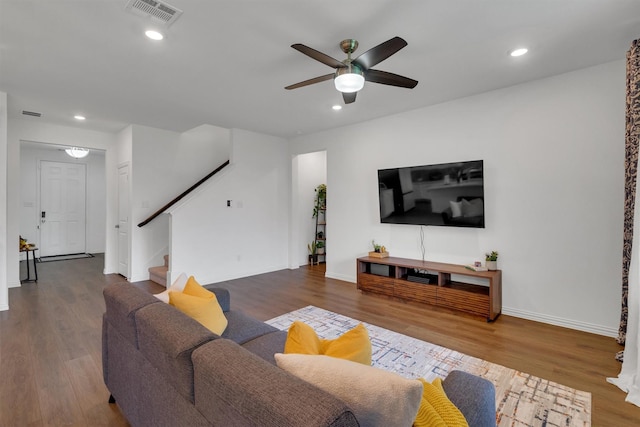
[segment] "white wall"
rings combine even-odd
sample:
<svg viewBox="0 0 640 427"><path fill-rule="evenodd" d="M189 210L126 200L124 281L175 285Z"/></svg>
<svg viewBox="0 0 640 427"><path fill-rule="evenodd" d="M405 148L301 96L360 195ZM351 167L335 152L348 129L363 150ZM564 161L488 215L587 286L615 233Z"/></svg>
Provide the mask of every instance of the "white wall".
<svg viewBox="0 0 640 427"><path fill-rule="evenodd" d="M130 261L131 281L148 280L148 268L155 265L162 265L164 255L169 253L169 219L167 215L161 215L140 229L137 225L216 168L229 159L230 131L219 127L204 125L182 134L133 124L132 129L131 208L131 252Z"/></svg>
<svg viewBox="0 0 640 427"><path fill-rule="evenodd" d="M8 310L8 280L9 274L5 266L7 266L8 231L7 214L7 130L8 126L7 121L7 96L5 92L0 92L0 311Z"/></svg>
<svg viewBox="0 0 640 427"><path fill-rule="evenodd" d="M327 149L328 204L330 208L331 252L327 266L327 276L352 281L356 280L355 257L367 254L372 238L388 247L393 256L421 258L419 227L383 224L379 221L377 169L478 159L484 159L486 229L425 227L426 259L455 263L467 263L481 259L486 251L500 251L499 267L503 270L503 313L613 336L617 333L620 309L621 248L622 243L625 77L625 61L617 61L586 69L339 129L292 139L294 154Z"/></svg>
<svg viewBox="0 0 640 427"><path fill-rule="evenodd" d="M231 164L199 189L187 200L171 210L171 279L183 272L194 276L202 285L286 268L288 259L289 203L291 191L290 168L291 159L287 141L280 138L234 129L232 133L232 149ZM227 207L227 200L231 200L231 207Z"/></svg>
<svg viewBox="0 0 640 427"><path fill-rule="evenodd" d="M38 186L40 161L71 162L86 165L86 208L86 251L90 253L104 253L106 245L105 237L106 225L106 192L105 153L101 150L92 150L88 156L82 159L72 159L64 151L48 148L43 144L22 144L21 148L20 165L20 235L40 247L38 228L40 221L38 208L39 203L37 190Z"/></svg>
<svg viewBox="0 0 640 427"><path fill-rule="evenodd" d="M27 119L12 119L8 121L7 156L7 243L16 249L20 228L20 208L21 204L20 191L20 141L28 141L59 145L70 145L105 150L106 190L107 206L115 205L117 185L115 175L107 172L116 170L116 154L115 149L116 135L109 133L64 126L48 124L36 118ZM112 211L107 211L105 220L106 226L105 273L114 272L117 265L112 264L116 241L109 235L109 224L115 224ZM7 261L8 287L14 287L20 286L19 277L19 251L10 249L7 254Z"/></svg>
<svg viewBox="0 0 640 427"><path fill-rule="evenodd" d="M297 242L291 250L295 253L297 266L308 264L308 250L307 245L313 241L315 237L315 218L312 217L316 194L315 190L318 185L322 184L326 184L327 177L326 154L325 150L311 153L298 155L294 159L298 172L293 177L293 187L297 193L297 199L298 207L294 214L293 218L297 220L297 225L294 227L299 230ZM329 232L329 228L325 231Z"/></svg>

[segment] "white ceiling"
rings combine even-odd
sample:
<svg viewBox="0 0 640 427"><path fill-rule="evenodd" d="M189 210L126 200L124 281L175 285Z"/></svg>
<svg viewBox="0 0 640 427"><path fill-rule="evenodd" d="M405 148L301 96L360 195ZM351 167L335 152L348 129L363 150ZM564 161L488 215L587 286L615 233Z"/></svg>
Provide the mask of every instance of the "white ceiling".
<svg viewBox="0 0 640 427"><path fill-rule="evenodd" d="M183 14L168 30L168 37L162 42L152 42L142 35L147 20L125 11L126 0L0 0L0 90L9 93L9 116L114 132L131 123L182 132L203 124L244 129L286 137L347 125L615 60L622 60L632 40L640 36L640 0L225 0L168 0L169 4L183 10ZM290 48L292 43L302 43L342 61L345 56L337 45L344 38L355 38L361 44L355 56L396 35L404 38L409 45L374 68L418 79L418 86L411 90L370 83L358 94L357 101L336 112L330 108L343 100L330 81L290 91L283 90L286 85L330 73L332 69ZM514 59L506 55L510 48L528 46L530 54ZM23 109L43 113L40 119L22 116ZM71 116L82 112L88 120L78 124Z"/></svg>

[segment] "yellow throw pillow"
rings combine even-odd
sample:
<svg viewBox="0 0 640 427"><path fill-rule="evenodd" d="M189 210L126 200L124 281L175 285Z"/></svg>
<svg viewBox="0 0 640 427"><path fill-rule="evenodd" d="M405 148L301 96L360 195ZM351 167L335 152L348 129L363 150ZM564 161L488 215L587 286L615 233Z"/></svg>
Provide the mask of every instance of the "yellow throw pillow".
<svg viewBox="0 0 640 427"><path fill-rule="evenodd" d="M419 380L423 385L423 393L417 415L413 425L415 427L468 427L468 423L461 412L449 399L446 395L442 386L442 379L436 378L433 383L429 383L421 377Z"/></svg>
<svg viewBox="0 0 640 427"><path fill-rule="evenodd" d="M215 298L215 294L201 286L196 280L194 276L190 276L187 281L182 292L185 294L202 298Z"/></svg>
<svg viewBox="0 0 640 427"><path fill-rule="evenodd" d="M349 360L367 365L371 365L371 357L372 349L367 329L362 323L335 339L325 339L319 338L313 328L301 321L294 321L289 329L284 350L285 354L290 354L294 353L312 355L324 355Z"/></svg>
<svg viewBox="0 0 640 427"><path fill-rule="evenodd" d="M214 294L200 286L192 277L190 277L183 292L169 291L169 303L207 328L217 335L222 335L228 324L228 322Z"/></svg>

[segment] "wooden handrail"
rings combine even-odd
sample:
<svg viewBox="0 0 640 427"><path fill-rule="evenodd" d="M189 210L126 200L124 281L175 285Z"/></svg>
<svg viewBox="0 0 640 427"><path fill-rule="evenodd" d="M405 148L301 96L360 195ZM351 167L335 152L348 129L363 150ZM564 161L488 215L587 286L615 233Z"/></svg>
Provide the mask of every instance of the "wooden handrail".
<svg viewBox="0 0 640 427"><path fill-rule="evenodd" d="M203 183L216 174L230 163L229 160L227 160L217 168L213 171L205 176L185 191L172 200L146 219L137 225L138 227L142 227L147 224L160 215L198 187Z"/></svg>

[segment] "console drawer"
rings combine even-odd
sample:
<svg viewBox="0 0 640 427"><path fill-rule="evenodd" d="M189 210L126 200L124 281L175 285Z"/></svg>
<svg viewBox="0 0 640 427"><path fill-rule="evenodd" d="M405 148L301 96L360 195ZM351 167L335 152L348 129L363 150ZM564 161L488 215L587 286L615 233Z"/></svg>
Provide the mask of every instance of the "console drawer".
<svg viewBox="0 0 640 427"><path fill-rule="evenodd" d="M365 273L358 273L358 289L363 291L376 293L390 296L394 296L394 279L390 277L386 277L382 276Z"/></svg>

